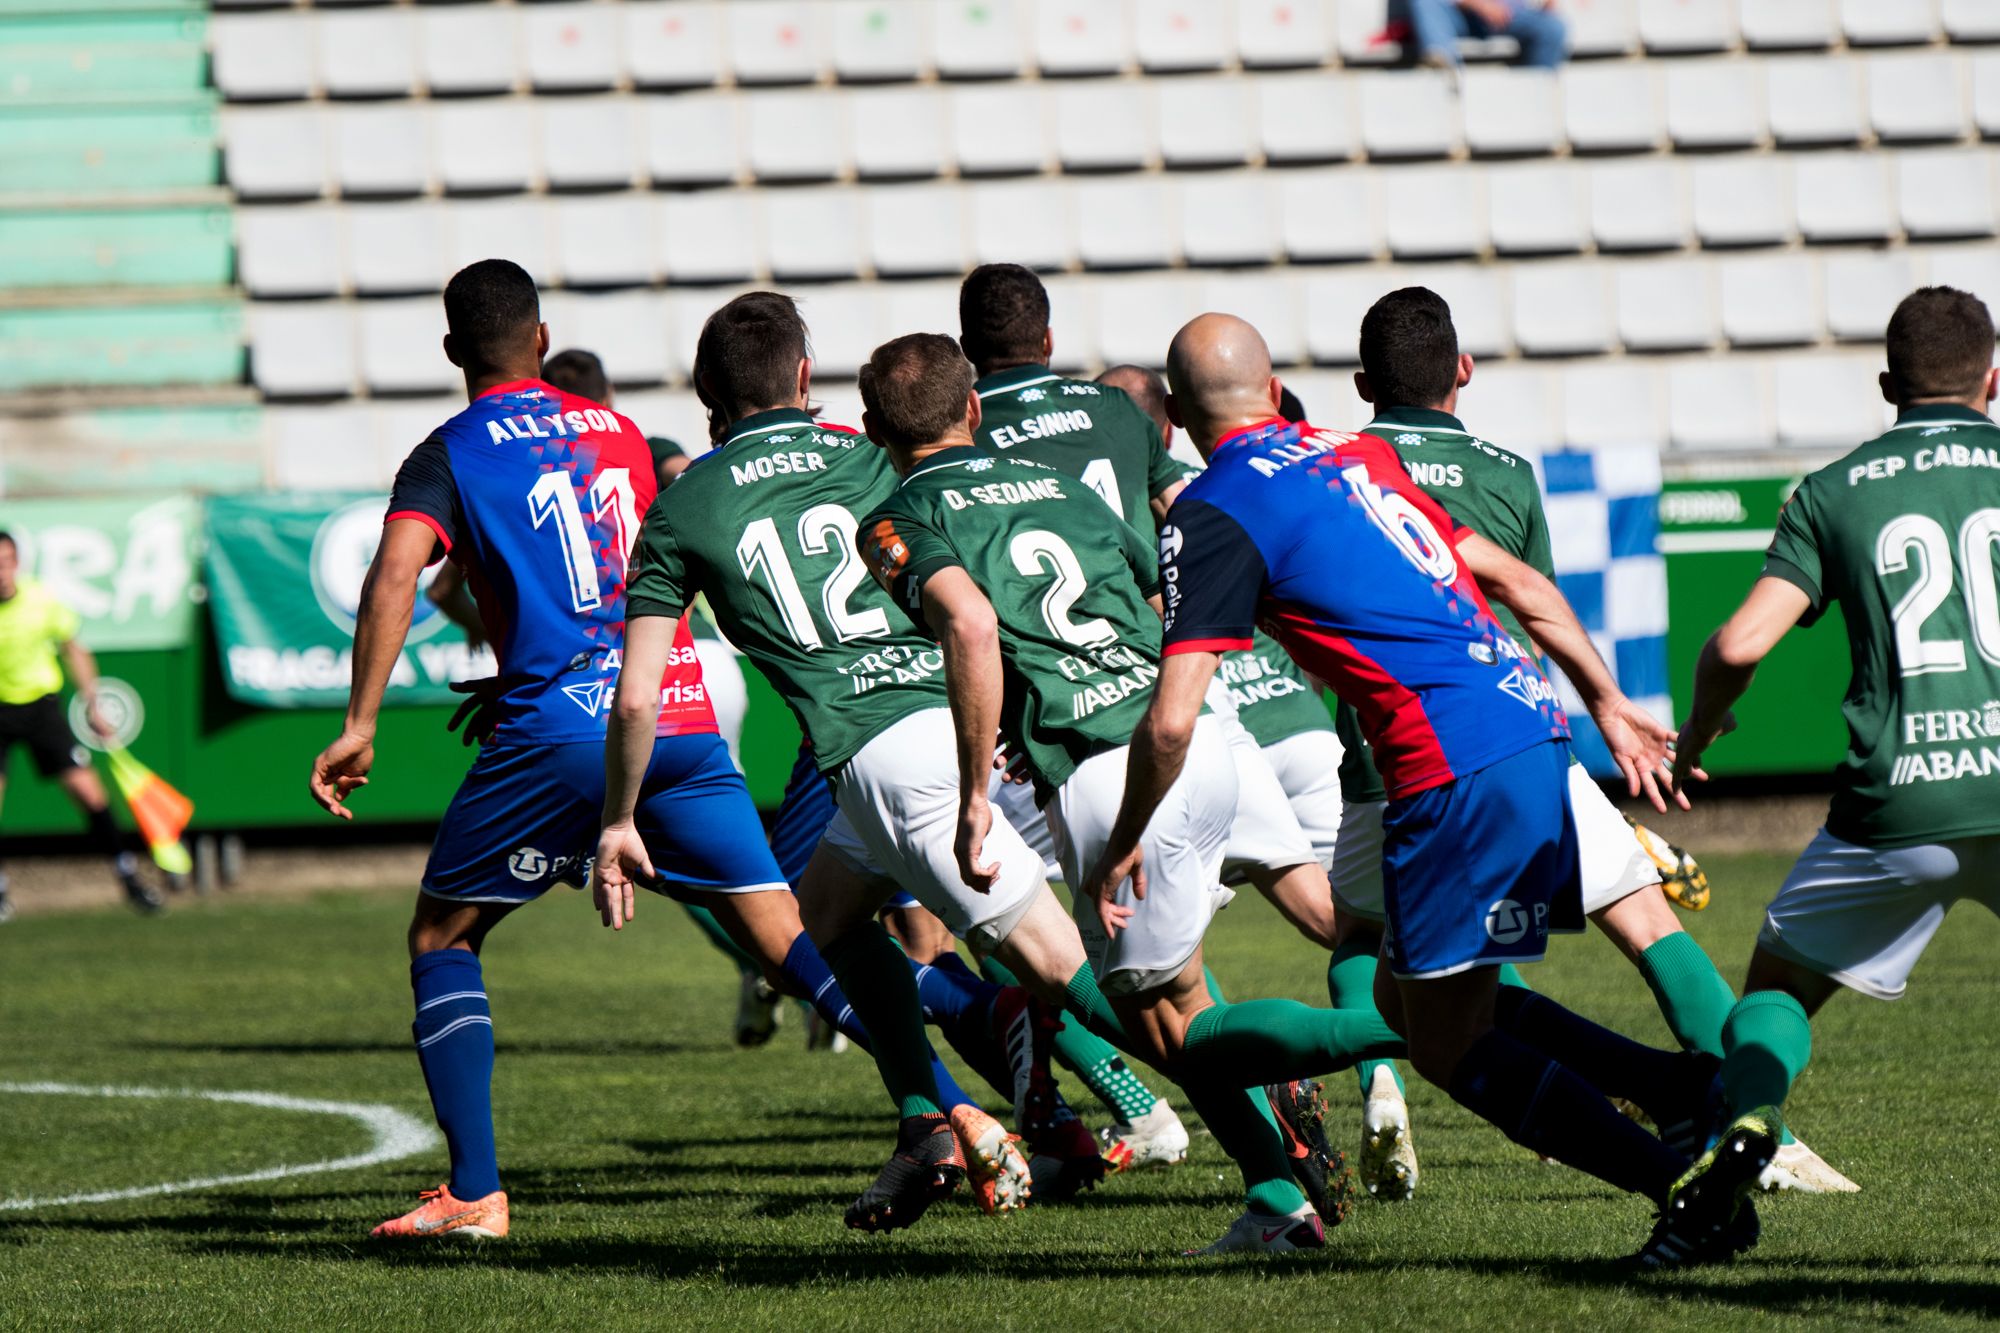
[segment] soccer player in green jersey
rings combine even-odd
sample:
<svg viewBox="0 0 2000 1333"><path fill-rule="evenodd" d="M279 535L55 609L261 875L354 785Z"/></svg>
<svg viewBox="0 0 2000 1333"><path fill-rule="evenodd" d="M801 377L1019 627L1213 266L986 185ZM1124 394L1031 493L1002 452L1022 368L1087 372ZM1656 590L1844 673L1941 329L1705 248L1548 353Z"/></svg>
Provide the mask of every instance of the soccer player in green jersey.
<svg viewBox="0 0 2000 1333"><path fill-rule="evenodd" d="M1843 708L1851 738L1826 820L1767 909L1740 1002L1729 1013L1722 1032L1724 1088L1737 1127L1777 1129L1779 1109L1811 1054L1810 1017L1842 986L1885 1000L1902 996L1910 972L1953 903L1968 897L2000 912L2000 594L1996 594L1996 543L2000 543L2000 433L1989 413L2000 379L1993 367L1995 328L1987 307L1971 293L1928 286L1903 299L1888 322L1882 395L1898 409L1891 429L1803 481L1783 509L1762 572L1743 604L1708 642L1697 664L1693 705L1679 737L1676 780L1699 777L1702 754L1734 725L1729 709L1749 688L1757 665L1795 625L1812 625L1836 602L1843 612L1853 668ZM1681 1185L1682 1192L1699 1192L1717 1169L1711 1153Z"/></svg>
<svg viewBox="0 0 2000 1333"><path fill-rule="evenodd" d="M985 885L998 873L986 849L995 820L986 776L999 738L1023 757L1049 820L1066 878L1075 885L1103 848L1118 810L1131 734L1159 675L1158 570L1152 544L1071 476L1006 451L981 446L981 403L971 370L949 338L914 333L878 347L859 377L868 436L887 448L903 480L892 497L861 521L861 550L877 580L936 633L943 650L960 774L956 854L967 884ZM1072 1009L1180 1082L1216 1137L1244 1169L1248 1212L1209 1252L1317 1248L1343 1202L1322 1177L1331 1159L1315 1131L1304 1179L1318 1197L1310 1204L1295 1183L1280 1132L1244 1088L1282 1085L1271 1100L1288 1131L1297 1128L1282 1088L1397 1046L1379 1015L1352 1015L1271 999L1231 1005L1213 1000L1204 979L1200 943L1210 918L1230 897L1216 879L1237 803L1236 767L1211 715L1193 727L1193 758L1143 835L1149 870L1140 895L1124 889L1109 932L1093 900L1080 899L1075 921L1096 969L1081 966L1071 981Z"/></svg>

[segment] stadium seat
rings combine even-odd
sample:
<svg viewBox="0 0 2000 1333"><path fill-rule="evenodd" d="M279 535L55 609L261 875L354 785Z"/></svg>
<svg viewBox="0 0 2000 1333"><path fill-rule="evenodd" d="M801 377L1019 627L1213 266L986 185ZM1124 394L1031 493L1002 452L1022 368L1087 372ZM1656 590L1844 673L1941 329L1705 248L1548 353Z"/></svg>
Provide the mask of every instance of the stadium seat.
<svg viewBox="0 0 2000 1333"><path fill-rule="evenodd" d="M635 86L643 88L709 87L717 82L724 66L721 5L690 0L630 0L622 5L625 66Z"/></svg>
<svg viewBox="0 0 2000 1333"><path fill-rule="evenodd" d="M1800 230L1809 242L1889 239L1895 230L1886 157L1879 153L1802 154L1795 160L1795 196Z"/></svg>
<svg viewBox="0 0 2000 1333"><path fill-rule="evenodd" d="M929 67L922 12L926 5L916 0L840 0L829 8L830 44L834 69L839 79L850 82L908 81L920 77Z"/></svg>
<svg viewBox="0 0 2000 1333"><path fill-rule="evenodd" d="M362 302L355 306L359 366L362 380L373 393L441 392L456 387L460 373L440 352L445 328L442 306L434 296Z"/></svg>
<svg viewBox="0 0 2000 1333"><path fill-rule="evenodd" d="M1822 260L1828 331L1837 340L1881 341L1894 306L1919 284L1915 265L1908 250L1881 252L1829 252Z"/></svg>
<svg viewBox="0 0 2000 1333"><path fill-rule="evenodd" d="M1477 254L1487 246L1487 213L1483 176L1457 165L1385 169L1378 175L1387 209L1389 250L1398 258L1430 259Z"/></svg>
<svg viewBox="0 0 2000 1333"><path fill-rule="evenodd" d="M885 338L908 330L889 331L883 322L879 289L872 284L841 283L818 287L797 294L800 308L812 334L815 369L830 376L852 378L871 353Z"/></svg>
<svg viewBox="0 0 2000 1333"><path fill-rule="evenodd" d="M902 276L961 273L967 268L968 234L963 189L953 182L878 187L864 191L868 254L874 270L882 276Z"/></svg>
<svg viewBox="0 0 2000 1333"><path fill-rule="evenodd" d="M646 175L657 185L725 184L738 179L742 151L741 100L733 94L699 92L640 99L644 121Z"/></svg>
<svg viewBox="0 0 2000 1333"><path fill-rule="evenodd" d="M1936 239L1993 235L1995 229L1994 150L1985 147L1913 150L1894 155L1900 216L1903 228L1911 239Z"/></svg>
<svg viewBox="0 0 2000 1333"><path fill-rule="evenodd" d="M781 191L761 191L756 196L762 216L767 259L772 275L780 280L846 278L858 273L862 227L858 192L838 187L813 187Z"/></svg>
<svg viewBox="0 0 2000 1333"><path fill-rule="evenodd" d="M1638 0L1572 0L1562 6L1562 13L1569 30L1569 48L1572 56L1590 57L1626 54L1634 50L1638 42Z"/></svg>
<svg viewBox="0 0 2000 1333"><path fill-rule="evenodd" d="M747 159L754 176L761 181L830 180L840 175L847 159L841 118L824 92L812 90L754 92L743 99L747 133Z"/></svg>
<svg viewBox="0 0 2000 1333"><path fill-rule="evenodd" d="M526 190L536 183L540 177L539 143L532 102L524 101L480 101L435 103L429 107L439 176L446 191L483 193Z"/></svg>
<svg viewBox="0 0 2000 1333"><path fill-rule="evenodd" d="M1769 133L1765 102L1765 78L1754 63L1736 59L1699 59L1666 63L1667 133L1677 149L1701 149L1748 148L1762 143Z"/></svg>
<svg viewBox="0 0 2000 1333"><path fill-rule="evenodd" d="M640 175L638 107L630 97L614 97L547 98L536 100L548 188L624 189L634 184Z"/></svg>
<svg viewBox="0 0 2000 1333"><path fill-rule="evenodd" d="M1549 70L1475 67L1465 71L1459 96L1465 142L1473 154L1508 155L1552 153L1563 137L1558 76Z"/></svg>
<svg viewBox="0 0 2000 1333"><path fill-rule="evenodd" d="M759 0L750 4L733 3L723 5L729 60L736 80L743 84L811 83L827 69L820 19L822 6L802 0Z"/></svg>
<svg viewBox="0 0 2000 1333"><path fill-rule="evenodd" d="M931 57L942 78L1012 78L1023 71L1027 63L1026 7L1013 0L931 0Z"/></svg>
<svg viewBox="0 0 2000 1333"><path fill-rule="evenodd" d="M1598 65L1572 64L1561 71L1565 133L1572 147L1583 152L1640 151L1655 148L1662 142L1664 127L1662 99L1657 72L1650 64L1619 62Z"/></svg>
<svg viewBox="0 0 2000 1333"><path fill-rule="evenodd" d="M946 107L944 94L933 88L915 87L860 88L845 97L849 137L857 173L864 178L916 178L936 176L943 167L946 149Z"/></svg>
<svg viewBox="0 0 2000 1333"><path fill-rule="evenodd" d="M385 196L424 193L433 181L427 126L421 110L415 103L388 103L376 105L338 107L330 111L334 135L335 174L344 196Z"/></svg>
<svg viewBox="0 0 2000 1333"><path fill-rule="evenodd" d="M1536 451L1561 440L1559 373L1539 365L1499 362L1480 364L1471 383L1461 393L1461 405L1478 436L1513 452Z"/></svg>
<svg viewBox="0 0 2000 1333"><path fill-rule="evenodd" d="M909 281L881 284L876 288L881 298L882 326L892 336L912 331L954 332L957 327L959 276L955 272L950 279ZM859 414L845 420L859 427Z"/></svg>
<svg viewBox="0 0 2000 1333"><path fill-rule="evenodd" d="M1140 68L1148 73L1219 69L1234 62L1237 25L1231 21L1230 7L1207 0L1135 0L1133 11L1134 44Z"/></svg>
<svg viewBox="0 0 2000 1333"><path fill-rule="evenodd" d="M1434 71L1420 70L1356 74L1363 145L1371 158L1415 158L1448 156L1459 144L1459 122L1451 83L1444 74Z"/></svg>
<svg viewBox="0 0 2000 1333"><path fill-rule="evenodd" d="M374 440L369 404L315 405L309 406L278 406L267 411L271 440L272 483L281 490L307 493L384 487L389 478L383 476L383 461Z"/></svg>
<svg viewBox="0 0 2000 1333"><path fill-rule="evenodd" d="M1333 14L1328 0L1239 0L1236 9L1237 26L1236 45L1242 65L1250 69L1268 68L1317 67L1330 61L1335 55Z"/></svg>
<svg viewBox="0 0 2000 1333"><path fill-rule="evenodd" d="M557 275L552 230L547 200L525 198L456 201L450 209L446 235L446 273L453 273L474 261L503 255L522 266L540 286L552 285Z"/></svg>
<svg viewBox="0 0 2000 1333"><path fill-rule="evenodd" d="M1737 43L1737 0L1639 0L1638 25L1640 40L1649 54L1679 54L1728 50Z"/></svg>
<svg viewBox="0 0 2000 1333"><path fill-rule="evenodd" d="M1733 156L1694 160L1690 165L1695 234L1703 246L1724 247L1783 244L1797 236L1790 161L1785 158Z"/></svg>
<svg viewBox="0 0 2000 1333"><path fill-rule="evenodd" d="M1065 170L1088 171L1135 169L1147 165L1155 155L1157 128L1151 115L1152 105L1145 83L1090 81L1052 86L1052 108L1058 156Z"/></svg>
<svg viewBox="0 0 2000 1333"><path fill-rule="evenodd" d="M1263 337L1271 352L1274 365L1291 365L1305 358L1302 300L1296 283L1283 276L1266 272L1248 271L1205 274L1195 286L1196 298L1188 307L1189 311L1215 311L1235 315L1253 325ZM1156 356L1164 360L1165 346L1179 325L1170 323L1161 328L1162 344Z"/></svg>
<svg viewBox="0 0 2000 1333"><path fill-rule="evenodd" d="M549 208L556 239L556 263L565 286L603 287L640 285L654 282L660 270L653 244L653 212L645 195L629 192L553 200Z"/></svg>
<svg viewBox="0 0 2000 1333"><path fill-rule="evenodd" d="M616 409L633 420L648 437L662 437L674 440L693 458L700 457L712 448L707 438L707 411L692 390L659 390L639 389L628 392L621 388L617 395Z"/></svg>
<svg viewBox="0 0 2000 1333"><path fill-rule="evenodd" d="M1178 219L1174 196L1167 182L1159 177L1116 178L1078 181L1073 188L1079 255L1087 268L1149 268L1170 266L1179 255Z"/></svg>
<svg viewBox="0 0 2000 1333"><path fill-rule="evenodd" d="M2000 9L1983 0L1942 0L1942 24L1953 42L1988 42L2000 40Z"/></svg>
<svg viewBox="0 0 2000 1333"><path fill-rule="evenodd" d="M1682 165L1666 158L1635 161L1592 163L1590 169L1592 232L1600 249L1613 250L1673 249L1684 245L1690 234L1689 186Z"/></svg>
<svg viewBox="0 0 2000 1333"><path fill-rule="evenodd" d="M463 411L465 406L463 397L448 396L378 400L360 408L366 415L374 445L373 460L356 457L353 464L359 471L343 487L388 487L407 456L443 422Z"/></svg>
<svg viewBox="0 0 2000 1333"><path fill-rule="evenodd" d="M1810 343L1818 340L1823 330L1820 294L1813 260L1800 253L1722 259L1719 263L1722 330L1731 344L1739 347Z"/></svg>
<svg viewBox="0 0 2000 1333"><path fill-rule="evenodd" d="M1583 363L1565 368L1559 382L1562 428L1559 442L1582 447L1624 445L1657 446L1667 439L1663 376L1647 361L1626 358Z"/></svg>
<svg viewBox="0 0 2000 1333"><path fill-rule="evenodd" d="M1341 268L1308 271L1300 283L1305 305L1305 332L1308 355L1315 363L1348 366L1359 365L1358 342L1360 321L1368 309L1386 290L1402 285L1402 275L1387 273L1375 268Z"/></svg>
<svg viewBox="0 0 2000 1333"><path fill-rule="evenodd" d="M1973 116L1976 133L1988 139L2000 138L2000 52L1976 55L1969 61L1973 92Z"/></svg>
<svg viewBox="0 0 2000 1333"><path fill-rule="evenodd" d="M619 81L624 27L617 7L586 3L529 4L521 8L521 43L529 83L538 91L580 91L609 89Z"/></svg>
<svg viewBox="0 0 2000 1333"><path fill-rule="evenodd" d="M551 316L551 337L555 351L566 346L579 346L597 353L614 385L660 383L671 376L666 324L659 296L651 290L593 294L565 294L560 326Z"/></svg>
<svg viewBox="0 0 2000 1333"><path fill-rule="evenodd" d="M1058 373L1080 373L1093 365L1112 364L1114 359L1104 356L1097 340L1098 290L1104 279L1099 276L1053 275L1044 279L1051 303L1052 328L1055 332L1055 347L1050 364Z"/></svg>
<svg viewBox="0 0 2000 1333"><path fill-rule="evenodd" d="M355 381L356 353L350 307L341 301L300 303L296 302L257 304L250 308L251 369L256 386L269 397L298 397L349 394ZM443 361L434 345L430 359Z"/></svg>
<svg viewBox="0 0 2000 1333"><path fill-rule="evenodd" d="M1738 18L1746 45L1753 50L1822 50L1832 44L1838 30L1835 13L1835 0L1755 0L1741 6Z"/></svg>
<svg viewBox="0 0 2000 1333"><path fill-rule="evenodd" d="M974 263L1016 262L1035 269L1060 270L1077 260L1074 206L1069 186L1043 180L981 182L971 187L971 209Z"/></svg>
<svg viewBox="0 0 2000 1333"><path fill-rule="evenodd" d="M1368 304L1396 286L1415 285L1427 287L1442 297L1451 308L1461 350L1478 357L1498 357L1515 352L1515 336L1509 316L1509 300L1504 270L1497 266L1452 264L1406 267L1393 275L1393 281L1385 282L1378 278L1376 289Z"/></svg>
<svg viewBox="0 0 2000 1333"><path fill-rule="evenodd" d="M1937 0L1840 0L1841 21L1848 43L1855 45L1896 45L1923 44L1935 40L1939 33Z"/></svg>
<svg viewBox="0 0 2000 1333"><path fill-rule="evenodd" d="M1173 181L1182 252L1188 264L1241 265L1268 265L1279 256L1280 184L1266 172L1241 172L1189 174Z"/></svg>
<svg viewBox="0 0 2000 1333"><path fill-rule="evenodd" d="M421 48L421 77L431 94L503 93L520 87L518 9L493 5L469 5L416 11Z"/></svg>
<svg viewBox="0 0 2000 1333"><path fill-rule="evenodd" d="M325 192L327 181L328 146L322 111L319 107L229 108L221 118L228 185L242 199L317 197Z"/></svg>
<svg viewBox="0 0 2000 1333"><path fill-rule="evenodd" d="M1589 243L1587 170L1577 164L1536 162L1492 167L1485 173L1490 211L1490 234L1495 250L1502 255L1576 253Z"/></svg>
<svg viewBox="0 0 2000 1333"><path fill-rule="evenodd" d="M1336 5L1336 36L1338 50L1343 63L1351 66L1389 63L1399 58L1402 49L1388 34L1388 0L1333 0Z"/></svg>
<svg viewBox="0 0 2000 1333"><path fill-rule="evenodd" d="M1105 364L1132 363L1157 369L1163 366L1173 333L1197 310L1198 282L1190 276L1176 272L1103 278L1093 284L1097 317L1096 338L1098 351Z"/></svg>
<svg viewBox="0 0 2000 1333"><path fill-rule="evenodd" d="M1258 102L1256 118L1265 159L1270 164L1343 160L1354 156L1359 143L1350 81L1317 72L1269 75L1255 79Z"/></svg>
<svg viewBox="0 0 2000 1333"><path fill-rule="evenodd" d="M952 89L950 96L953 155L961 173L976 175L1039 172L1051 164L1050 110L1035 85L1004 83Z"/></svg>
<svg viewBox="0 0 2000 1333"><path fill-rule="evenodd" d="M302 13L262 14L217 16L210 29L212 48L211 72L215 86L227 97L237 100L292 99L311 96L315 83L312 17Z"/></svg>
<svg viewBox="0 0 2000 1333"><path fill-rule="evenodd" d="M1979 296L1991 307L2000 307L2000 251L1990 244L1978 244L1926 247L1922 253L1929 283L1956 287Z"/></svg>
<svg viewBox="0 0 2000 1333"><path fill-rule="evenodd" d="M661 236L660 254L664 273L669 282L712 282L749 280L760 270L755 211L748 191L720 190L658 196L657 226Z"/></svg>
<svg viewBox="0 0 2000 1333"><path fill-rule="evenodd" d="M346 271L353 290L364 295L390 295L440 291L451 274L446 262L449 216L459 205L443 205L427 200L342 205L339 213L345 237Z"/></svg>
<svg viewBox="0 0 2000 1333"><path fill-rule="evenodd" d="M1874 54L1864 62L1867 76L1870 121L1879 138L1885 141L1930 141L1958 139L1968 125L1962 61L1950 55L1893 53Z"/></svg>
<svg viewBox="0 0 2000 1333"><path fill-rule="evenodd" d="M1888 423L1889 407L1881 399L1877 385L1879 358L1873 354L1815 352L1774 358L1776 442L1787 447L1847 449L1879 433Z"/></svg>
<svg viewBox="0 0 2000 1333"><path fill-rule="evenodd" d="M338 210L329 205L308 204L243 208L236 211L237 271L240 283L254 297L292 297L334 295L343 289Z"/></svg>
<svg viewBox="0 0 2000 1333"><path fill-rule="evenodd" d="M313 18L318 84L327 96L362 97L407 96L418 80L415 59L417 30L414 10L389 8L316 14Z"/></svg>
<svg viewBox="0 0 2000 1333"><path fill-rule="evenodd" d="M1510 271L1514 337L1524 355L1571 355L1606 351L1616 342L1616 321L1613 313L1611 266L1587 260L1512 265Z"/></svg>
<svg viewBox="0 0 2000 1333"><path fill-rule="evenodd" d="M1040 0L1035 6L1035 60L1043 73L1057 75L1111 74L1128 68L1132 61L1132 36L1121 0Z"/></svg>
<svg viewBox="0 0 2000 1333"><path fill-rule="evenodd" d="M1630 351L1677 351L1709 348L1716 342L1719 328L1714 275L1709 262L1676 258L1620 263L1616 271L1617 323L1619 341Z"/></svg>
<svg viewBox="0 0 2000 1333"><path fill-rule="evenodd" d="M1692 449L1753 449L1767 447L1776 437L1770 368L1759 358L1735 356L1675 362L1667 370L1667 386L1670 405L1670 439L1676 447Z"/></svg>
<svg viewBox="0 0 2000 1333"><path fill-rule="evenodd" d="M1386 248L1379 172L1367 168L1349 167L1284 172L1276 176L1280 202L1281 242L1285 255L1293 261L1360 260L1378 258Z"/></svg>
<svg viewBox="0 0 2000 1333"><path fill-rule="evenodd" d="M1791 147L1856 143L1864 133L1861 62L1836 55L1781 56L1759 62L1765 72L1767 87L1766 104L1774 137L1779 147Z"/></svg>
<svg viewBox="0 0 2000 1333"><path fill-rule="evenodd" d="M1343 430L1356 429L1366 424L1371 415L1369 405L1360 401L1354 390L1351 373L1334 370L1287 370L1282 377L1284 386L1297 397L1306 410L1309 422L1316 427ZM1182 432L1170 443L1170 451L1179 461L1192 462L1200 458Z"/></svg>
<svg viewBox="0 0 2000 1333"><path fill-rule="evenodd" d="M1158 125L1161 157L1168 169L1240 165L1249 161L1256 152L1257 135L1252 90L1244 79L1232 76L1194 76L1150 81L1152 113Z"/></svg>

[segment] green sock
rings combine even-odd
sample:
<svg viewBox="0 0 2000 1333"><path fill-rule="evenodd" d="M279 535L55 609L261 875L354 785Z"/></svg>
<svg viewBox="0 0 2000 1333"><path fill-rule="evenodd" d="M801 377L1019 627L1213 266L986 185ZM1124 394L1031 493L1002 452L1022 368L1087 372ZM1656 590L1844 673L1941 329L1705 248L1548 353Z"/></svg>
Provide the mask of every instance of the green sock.
<svg viewBox="0 0 2000 1333"><path fill-rule="evenodd" d="M761 975L761 968L730 936L707 908L683 903L686 914L713 946L730 958L741 974L752 977Z"/></svg>
<svg viewBox="0 0 2000 1333"><path fill-rule="evenodd" d="M1378 959L1374 949L1356 945L1351 941L1342 944L1331 956L1327 973L1327 988L1332 1007L1338 1010L1375 1012L1373 993ZM1385 1067L1390 1071L1400 1094L1407 1092L1403 1077L1392 1060L1364 1060L1357 1063L1356 1068L1360 1088L1364 1097L1372 1086L1376 1069Z"/></svg>
<svg viewBox="0 0 2000 1333"><path fill-rule="evenodd" d="M1723 1055L1723 1026L1737 999L1702 948L1684 931L1674 931L1647 948L1638 959L1638 969L1653 992L1670 1030L1684 1050Z"/></svg>
<svg viewBox="0 0 2000 1333"><path fill-rule="evenodd" d="M1740 1114L1765 1106L1782 1106L1795 1080L1804 1071L1811 1054L1811 1031L1809 1018L1795 997L1780 991L1758 991L1745 996L1729 1013L1722 1030L1724 1088L1731 1114Z"/></svg>
<svg viewBox="0 0 2000 1333"><path fill-rule="evenodd" d="M1348 1066L1365 1057L1386 1058L1404 1054L1404 1042L1376 1011L1317 1009L1293 1000L1264 999L1214 1005L1196 1014L1189 1022L1181 1058L1195 1078L1225 1078L1240 1085L1259 1085L1322 1075Z"/></svg>
<svg viewBox="0 0 2000 1333"><path fill-rule="evenodd" d="M1101 990L1089 965L1085 962L1065 984L1069 997L1068 1012L1076 1016L1087 1030L1122 1050L1129 1039L1108 999Z"/></svg>
<svg viewBox="0 0 2000 1333"><path fill-rule="evenodd" d="M1152 1110L1158 1098L1112 1045L1086 1029L1066 1012L1053 1039L1053 1051L1058 1063L1075 1075L1119 1121L1128 1123ZM988 958L980 966L987 978L1001 985L1019 985L1014 973L998 962Z"/></svg>
<svg viewBox="0 0 2000 1333"><path fill-rule="evenodd" d="M872 1039L877 1067L901 1117L942 1114L915 979L898 945L878 922L870 921L846 932L819 950Z"/></svg>
<svg viewBox="0 0 2000 1333"><path fill-rule="evenodd" d="M1204 985L1211 1000L1218 1005L1227 1004L1226 998L1218 980L1210 969L1204 965L1203 972Z"/></svg>
<svg viewBox="0 0 2000 1333"><path fill-rule="evenodd" d="M1294 1180L1274 1116L1260 1091L1250 1092L1224 1082L1197 1078L1181 1084L1191 1103L1220 1146L1235 1160L1244 1178L1246 1207L1253 1212L1273 1216L1290 1215L1307 1203Z"/></svg>
<svg viewBox="0 0 2000 1333"><path fill-rule="evenodd" d="M1529 990L1533 989L1526 981L1522 973L1513 964L1501 964L1498 970L1498 980L1501 985L1513 986Z"/></svg>

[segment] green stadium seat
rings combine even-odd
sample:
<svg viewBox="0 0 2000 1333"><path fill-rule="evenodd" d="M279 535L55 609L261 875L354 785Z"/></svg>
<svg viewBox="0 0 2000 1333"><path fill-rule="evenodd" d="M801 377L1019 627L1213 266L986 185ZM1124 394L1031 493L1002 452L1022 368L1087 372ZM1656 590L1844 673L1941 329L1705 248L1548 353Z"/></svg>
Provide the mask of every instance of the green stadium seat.
<svg viewBox="0 0 2000 1333"><path fill-rule="evenodd" d="M27 307L0 309L0 393L60 387L214 385L241 383L245 370L244 317L241 305L233 300L219 299L151 304L128 303L51 308Z"/></svg>
<svg viewBox="0 0 2000 1333"><path fill-rule="evenodd" d="M230 208L219 205L161 208L44 208L0 210L0 290L33 288L128 286L224 287L231 281L233 252Z"/></svg>
<svg viewBox="0 0 2000 1333"><path fill-rule="evenodd" d="M60 16L10 17L0 11L0 101L195 92L206 87L205 16L198 14L141 12Z"/></svg>
<svg viewBox="0 0 2000 1333"><path fill-rule="evenodd" d="M10 194L133 194L212 186L220 182L216 105L212 93L155 99L106 100L80 104L44 101L0 102L0 190Z"/></svg>
<svg viewBox="0 0 2000 1333"><path fill-rule="evenodd" d="M264 480L264 411L259 403L242 402L108 408L24 417L0 417L0 485L8 496L148 491L242 491L260 488Z"/></svg>

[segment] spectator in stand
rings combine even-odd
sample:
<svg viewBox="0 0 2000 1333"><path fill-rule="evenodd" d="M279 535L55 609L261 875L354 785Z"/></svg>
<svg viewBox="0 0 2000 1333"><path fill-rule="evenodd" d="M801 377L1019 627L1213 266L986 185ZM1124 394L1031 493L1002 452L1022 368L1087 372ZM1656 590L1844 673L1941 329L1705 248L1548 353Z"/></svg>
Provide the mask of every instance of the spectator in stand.
<svg viewBox="0 0 2000 1333"><path fill-rule="evenodd" d="M1460 38L1512 37L1520 46L1517 64L1539 68L1557 68L1566 56L1566 25L1554 11L1553 0L1389 0L1390 29L1408 28L1407 43L1417 48L1419 65L1455 70L1463 64L1457 43Z"/></svg>

